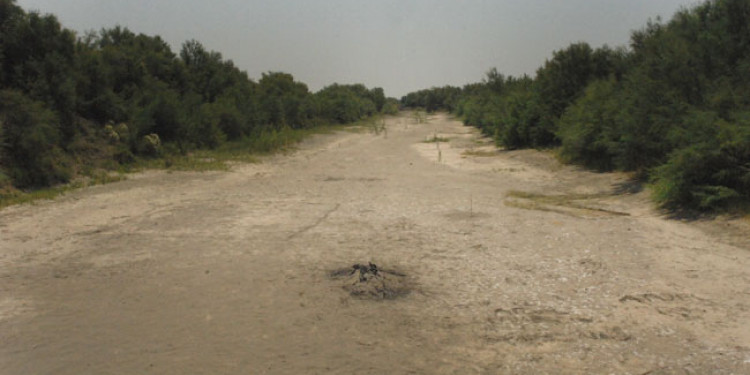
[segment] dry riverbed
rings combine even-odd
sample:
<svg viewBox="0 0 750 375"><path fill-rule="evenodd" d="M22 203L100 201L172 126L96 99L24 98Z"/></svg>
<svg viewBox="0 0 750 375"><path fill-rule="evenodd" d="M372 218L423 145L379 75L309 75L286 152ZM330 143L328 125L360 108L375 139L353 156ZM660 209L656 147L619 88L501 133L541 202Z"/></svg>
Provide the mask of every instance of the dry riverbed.
<svg viewBox="0 0 750 375"><path fill-rule="evenodd" d="M51 202L11 207L0 211L0 374L584 374L750 374L750 232L747 221L723 219L690 222L666 218L650 206L646 192L622 174L597 174L558 164L550 154L537 151L498 152L473 130L444 115L435 115L425 124L415 124L408 116L388 119L386 133L348 132L313 137L292 155L271 157L259 164L236 165L231 172L188 173L148 172L121 182L79 190ZM423 142L437 137L448 142Z"/></svg>

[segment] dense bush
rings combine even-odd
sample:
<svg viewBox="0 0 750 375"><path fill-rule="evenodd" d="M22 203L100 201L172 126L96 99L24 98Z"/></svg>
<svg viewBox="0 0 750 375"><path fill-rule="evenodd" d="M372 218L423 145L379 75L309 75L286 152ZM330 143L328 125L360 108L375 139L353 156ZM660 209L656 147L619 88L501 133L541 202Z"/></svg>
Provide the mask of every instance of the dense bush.
<svg viewBox="0 0 750 375"><path fill-rule="evenodd" d="M620 111L619 100L616 96L617 90L617 83L612 80L600 80L594 82L587 87L584 95L566 110L560 121L558 134L562 144L560 153L564 161L580 164L602 171L607 171L615 168L614 162L615 154L614 147L618 139L616 122Z"/></svg>
<svg viewBox="0 0 750 375"><path fill-rule="evenodd" d="M729 203L750 200L747 169L750 164L747 135L750 130L747 114L750 109L748 70L750 59L750 2L743 0L715 0L678 12L669 23L650 23L643 29L632 33L630 67L624 72L621 84L610 84L608 88L592 85L587 95L570 107L565 124L559 131L563 142L563 154L571 160L586 164L626 170L637 170L652 177L657 201L668 208L688 207L706 210L725 208Z"/></svg>
<svg viewBox="0 0 750 375"><path fill-rule="evenodd" d="M4 169L14 182L22 186L41 186L67 181L70 176L69 160L57 145L60 140L59 121L53 111L49 110L40 102L31 100L18 91L4 90L0 92L0 122L3 128L1 163Z"/></svg>
<svg viewBox="0 0 750 375"><path fill-rule="evenodd" d="M86 34L79 38L73 32L62 27L54 16L24 11L11 0L0 0L0 86L3 101L0 105L1 126L4 131L0 172L10 177L16 187L41 186L66 181L74 171L90 169L90 165L73 165L92 163L94 158L109 158L114 164L132 162L136 156L159 157L167 150L176 150L183 153L195 148L217 148L229 140L263 150L287 144L292 137L288 130L306 128L325 123L347 123L375 114L386 106L386 98L381 88L368 89L363 85L332 85L318 93L311 93L306 85L285 72L268 72L256 83L218 52L210 51L196 40L185 41L178 55L172 52L169 45L159 37L136 34L125 28L116 27ZM392 101L388 109L393 112Z"/></svg>
<svg viewBox="0 0 750 375"><path fill-rule="evenodd" d="M669 22L653 21L632 34L629 48L592 48L585 43L575 43L557 52L539 69L534 79L505 77L492 69L483 82L464 86L456 96L455 107L435 98L443 98L439 89L423 90L405 96L401 103L407 106L437 105L440 109L455 111L469 125L475 126L507 148L560 146L560 154L564 160L599 170L636 171L638 176L649 178L654 184L656 200L665 207L706 210L721 209L744 202L750 204L750 119L750 0L709 0L691 8L680 10Z"/></svg>
<svg viewBox="0 0 750 375"><path fill-rule="evenodd" d="M393 98L388 98L385 102L381 111L382 113L392 115L397 114L400 110L400 103L397 99Z"/></svg>
<svg viewBox="0 0 750 375"><path fill-rule="evenodd" d="M315 96L319 106L320 113L327 118L341 124L353 122L365 117L373 115L378 109L379 102L381 110L385 102L385 97L382 92L382 90L373 92L366 89L364 85L344 85L334 84L321 89Z"/></svg>
<svg viewBox="0 0 750 375"><path fill-rule="evenodd" d="M423 108L430 113L439 110L444 110L453 111L457 105L461 92L460 88L449 86L443 86L445 87L434 88L422 90L408 94L401 99L401 104L406 107L417 108Z"/></svg>
<svg viewBox="0 0 750 375"><path fill-rule="evenodd" d="M720 208L726 209L739 205L747 204L750 197L750 115L733 124L717 118L713 124L713 137L705 137L695 143L673 151L666 162L655 169L653 179L656 199L669 208L691 207L704 210Z"/></svg>

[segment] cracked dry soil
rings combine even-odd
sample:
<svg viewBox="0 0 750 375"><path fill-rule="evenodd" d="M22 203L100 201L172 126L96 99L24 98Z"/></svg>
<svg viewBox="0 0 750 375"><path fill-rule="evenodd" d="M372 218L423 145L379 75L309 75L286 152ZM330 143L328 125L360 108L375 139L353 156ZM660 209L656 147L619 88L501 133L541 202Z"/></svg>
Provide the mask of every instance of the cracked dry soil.
<svg viewBox="0 0 750 375"><path fill-rule="evenodd" d="M146 173L122 182L77 191L55 201L0 210L0 374L594 374L750 374L750 238L747 221L722 219L696 222L672 221L650 208L646 192L631 188L626 175L592 173L557 164L549 154L536 151L496 152L471 129L444 115L436 115L426 124L414 125L408 116L389 118L387 134L343 132L313 137L291 155L270 157L261 164L236 165L230 173ZM351 295L329 272L365 261L408 275L412 289L410 294L391 300L361 299ZM422 142L435 135L451 140L435 144Z"/></svg>

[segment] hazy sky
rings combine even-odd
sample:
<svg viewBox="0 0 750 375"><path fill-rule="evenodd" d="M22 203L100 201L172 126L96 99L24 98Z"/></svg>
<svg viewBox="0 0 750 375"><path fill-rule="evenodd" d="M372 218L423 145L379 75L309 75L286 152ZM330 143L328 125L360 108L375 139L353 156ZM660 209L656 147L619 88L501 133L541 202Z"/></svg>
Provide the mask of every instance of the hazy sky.
<svg viewBox="0 0 750 375"><path fill-rule="evenodd" d="M177 54L185 40L196 39L208 49L220 52L256 80L266 71L282 71L290 73L315 91L331 83L363 83L369 87L383 87L388 96L399 97L413 90L448 84L460 85L481 80L488 69L495 67L502 73L514 75L533 74L555 50L577 41L585 41L596 47L606 43L612 46L627 45L631 30L643 27L648 19L658 16L668 19L681 7L697 2L681 0L264 0L16 0L24 9L56 14L65 27L81 32L122 25L135 32L162 36Z"/></svg>

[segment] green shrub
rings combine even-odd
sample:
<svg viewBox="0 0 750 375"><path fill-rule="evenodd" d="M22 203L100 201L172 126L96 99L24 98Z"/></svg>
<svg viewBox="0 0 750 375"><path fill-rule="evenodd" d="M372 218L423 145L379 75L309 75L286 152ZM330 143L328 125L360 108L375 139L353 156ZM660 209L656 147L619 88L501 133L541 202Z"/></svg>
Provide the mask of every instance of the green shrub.
<svg viewBox="0 0 750 375"><path fill-rule="evenodd" d="M398 113L400 109L400 106L399 101L393 98L388 98L383 106L381 111L383 114L394 115Z"/></svg>
<svg viewBox="0 0 750 375"><path fill-rule="evenodd" d="M611 146L614 141L613 136L618 109L618 104L616 95L617 85L613 80L595 81L588 86L583 97L570 106L562 117L559 123L558 136L561 140L560 155L564 161L579 164L602 171L614 169L614 156Z"/></svg>
<svg viewBox="0 0 750 375"><path fill-rule="evenodd" d="M103 130L105 138L111 143L114 144L118 143L120 141L120 137L119 135L111 124L106 124Z"/></svg>
<svg viewBox="0 0 750 375"><path fill-rule="evenodd" d="M140 153L144 155L155 157L161 155L162 151L162 146L160 138L157 134L154 133L143 136L139 144L138 148Z"/></svg>
<svg viewBox="0 0 750 375"><path fill-rule="evenodd" d="M707 141L675 151L670 156L667 162L655 169L652 177L655 200L665 208L694 208L707 211L728 209L736 205L750 203L750 122L732 124L721 121L715 125L721 129L714 141Z"/></svg>
<svg viewBox="0 0 750 375"><path fill-rule="evenodd" d="M128 125L124 123L121 123L114 126L113 129L116 133L120 142L124 143L128 143L130 139L130 131Z"/></svg>
<svg viewBox="0 0 750 375"><path fill-rule="evenodd" d="M508 94L504 99L504 116L502 120L502 125L498 130L496 136L498 142L508 149L515 149L525 147L543 147L548 145L548 134L540 131L537 126L540 119L540 113L536 97L532 91L522 88Z"/></svg>
<svg viewBox="0 0 750 375"><path fill-rule="evenodd" d="M17 91L3 90L0 94L0 122L3 126L5 144L2 150L2 164L13 181L14 185L21 187L38 186L48 186L56 183L65 182L70 178L71 173L69 157L65 155L59 145L60 135L55 114L41 103L30 99Z"/></svg>

